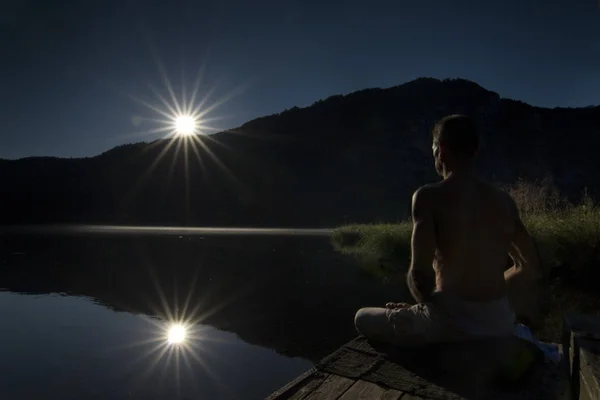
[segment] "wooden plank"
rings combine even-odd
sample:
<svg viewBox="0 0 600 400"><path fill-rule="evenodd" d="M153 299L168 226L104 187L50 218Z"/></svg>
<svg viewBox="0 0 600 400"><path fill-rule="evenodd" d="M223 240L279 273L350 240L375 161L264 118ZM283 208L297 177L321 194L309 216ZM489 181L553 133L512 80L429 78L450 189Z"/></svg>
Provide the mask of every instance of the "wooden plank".
<svg viewBox="0 0 600 400"><path fill-rule="evenodd" d="M588 340L581 338L579 341L580 357L579 376L580 382L579 389L579 398L583 400L594 400L600 398L600 341L594 340Z"/></svg>
<svg viewBox="0 0 600 400"><path fill-rule="evenodd" d="M316 368L311 368L285 385L269 395L265 400L274 400L280 398L283 394L288 392L294 388L299 386L305 381L311 378L312 375L316 372Z"/></svg>
<svg viewBox="0 0 600 400"><path fill-rule="evenodd" d="M600 317L591 315L570 312L563 315L563 329L561 343L563 347L563 364L562 368L566 371L570 379L569 392L576 399L583 395L581 386L582 382L581 375L581 352L580 345L582 341L591 340L600 340Z"/></svg>
<svg viewBox="0 0 600 400"><path fill-rule="evenodd" d="M341 400L376 400L381 399L387 390L380 386L370 382L358 380L338 399Z"/></svg>
<svg viewBox="0 0 600 400"><path fill-rule="evenodd" d="M405 394L404 395L401 399L402 400L424 400L424 399L420 397L415 395Z"/></svg>
<svg viewBox="0 0 600 400"><path fill-rule="evenodd" d="M298 388L291 396L285 399L292 400L303 400L322 384L326 379L327 375L322 375L320 376L314 376L314 378L305 384Z"/></svg>
<svg viewBox="0 0 600 400"><path fill-rule="evenodd" d="M568 370L570 375L575 378L577 366L573 364L578 360L578 351L575 350L576 344L573 342L580 337L600 340L600 317L591 315L570 312L563 315L563 323L561 344L563 345L563 350L565 355L564 362L568 364Z"/></svg>
<svg viewBox="0 0 600 400"><path fill-rule="evenodd" d="M302 399L318 387L328 378L329 374L319 372L314 368L312 368L290 382L266 398L266 400L298 400Z"/></svg>
<svg viewBox="0 0 600 400"><path fill-rule="evenodd" d="M559 380L557 384L556 400L573 400L571 381L569 374L569 368L568 364L569 362L567 359L569 355L565 356L564 350L564 346L562 344L558 344L559 353L561 358L560 371Z"/></svg>
<svg viewBox="0 0 600 400"><path fill-rule="evenodd" d="M353 379L331 374L322 384L313 391L303 398L303 400L328 399L336 399L349 389L355 382Z"/></svg>
<svg viewBox="0 0 600 400"><path fill-rule="evenodd" d="M404 393L400 391L392 389L388 389L381 398L381 400L397 400L404 399L403 394L404 396Z"/></svg>

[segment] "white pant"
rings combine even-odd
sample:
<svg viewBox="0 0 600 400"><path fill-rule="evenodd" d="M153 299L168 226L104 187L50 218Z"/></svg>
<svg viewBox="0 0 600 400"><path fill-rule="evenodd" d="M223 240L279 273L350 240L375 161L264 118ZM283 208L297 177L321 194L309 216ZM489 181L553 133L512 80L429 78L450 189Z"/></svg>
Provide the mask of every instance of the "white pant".
<svg viewBox="0 0 600 400"><path fill-rule="evenodd" d="M369 338L401 345L416 345L437 342L455 341L486 337L502 337L514 335L515 323L515 316L506 298L488 302L467 302L443 293L436 293L430 302L417 304L406 308L390 309L378 307L368 307L360 309L355 315L355 326L359 333Z"/></svg>

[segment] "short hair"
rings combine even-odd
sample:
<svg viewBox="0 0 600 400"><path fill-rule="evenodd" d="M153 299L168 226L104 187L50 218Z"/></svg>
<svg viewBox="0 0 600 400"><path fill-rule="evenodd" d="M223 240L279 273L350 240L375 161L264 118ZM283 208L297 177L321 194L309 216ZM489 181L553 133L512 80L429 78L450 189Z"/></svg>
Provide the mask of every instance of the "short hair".
<svg viewBox="0 0 600 400"><path fill-rule="evenodd" d="M445 117L436 123L433 129L433 142L443 147L448 149L451 153L461 161L470 161L476 155L479 144L479 134L478 129L474 121L468 116L458 114L454 114Z"/></svg>

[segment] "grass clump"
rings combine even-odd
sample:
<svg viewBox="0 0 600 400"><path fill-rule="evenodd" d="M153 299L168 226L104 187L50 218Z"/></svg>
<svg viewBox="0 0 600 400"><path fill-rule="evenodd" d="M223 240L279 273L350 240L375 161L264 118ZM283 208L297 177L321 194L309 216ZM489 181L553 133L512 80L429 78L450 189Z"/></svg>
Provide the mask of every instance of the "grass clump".
<svg viewBox="0 0 600 400"><path fill-rule="evenodd" d="M598 266L600 259L600 208L585 192L580 201L574 204L561 195L549 179L534 182L518 181L512 185L501 187L514 198L524 223L535 241L542 266L547 273L549 293L546 306L547 310L545 327L539 333L542 338L556 340L560 332L560 321L564 312L570 309L598 315L600 308L600 295L596 294L596 288L600 273ZM412 222L407 221L395 224L369 224L344 226L335 230L332 238L333 246L343 254L354 256L363 269L380 277L385 281L397 284L403 284L410 260L410 245Z"/></svg>
<svg viewBox="0 0 600 400"><path fill-rule="evenodd" d="M348 225L334 230L332 240L334 248L343 254L355 256L362 268L386 281L396 282L400 279L399 267L405 266L410 256L411 225L408 221L394 224L360 224Z"/></svg>

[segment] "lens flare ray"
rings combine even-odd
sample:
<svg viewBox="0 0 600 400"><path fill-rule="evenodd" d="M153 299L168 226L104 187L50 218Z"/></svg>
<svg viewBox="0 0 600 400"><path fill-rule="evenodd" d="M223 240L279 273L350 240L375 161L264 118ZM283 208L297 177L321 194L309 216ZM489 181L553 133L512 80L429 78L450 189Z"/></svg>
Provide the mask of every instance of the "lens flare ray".
<svg viewBox="0 0 600 400"><path fill-rule="evenodd" d="M195 79L191 96L184 111L187 114L191 114L192 108L191 108L195 103L197 95L200 89L200 84L202 80L206 66L206 58L199 70ZM213 84L213 88L215 87Z"/></svg>
<svg viewBox="0 0 600 400"><path fill-rule="evenodd" d="M209 169L215 172L211 177L211 181L216 180L220 172L224 174L222 183L228 185L242 198L250 198L249 190L238 176L230 168L224 154L219 155L215 154L215 146L209 146L213 143L237 154L213 135L224 128L219 128L220 122L231 117L231 112L226 115L217 111L223 106L246 91L252 85L250 81L223 90L224 79L215 78L207 85L205 81L209 48L194 77L188 76L182 62L182 69L172 81L151 40L146 44L157 72L154 82L145 82L146 94L131 94L124 90L119 90L120 94L125 96L150 113L139 112L131 117L131 122L135 129L135 133L124 136L145 140L147 144L142 151L148 151L157 148L155 159L150 161L135 177L124 199L124 208L137 203L139 195L155 175L161 175L161 179L167 178L166 185L170 187L174 172L181 171L184 182L185 195L180 207L185 208L185 223L196 214L191 207L198 192L192 181L201 175L204 182L208 182ZM163 159L168 159L164 170L158 168ZM207 169L213 160L217 168ZM190 78L191 85L187 85L186 78ZM195 158L197 163L188 158Z"/></svg>
<svg viewBox="0 0 600 400"><path fill-rule="evenodd" d="M150 89L153 93L159 100L170 113L170 115L175 115L182 114L179 107L176 105L177 109L169 103L161 94L159 90L153 85L149 85Z"/></svg>

